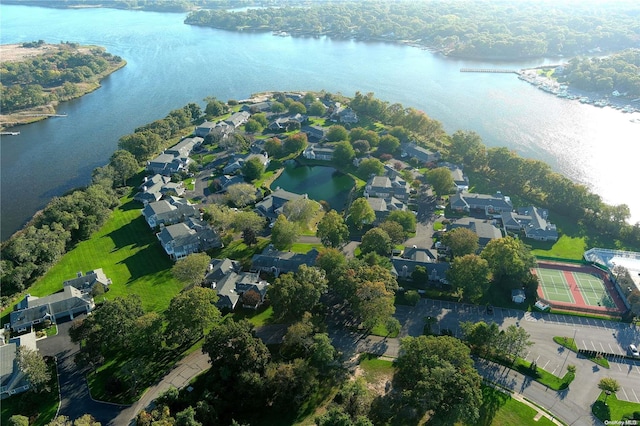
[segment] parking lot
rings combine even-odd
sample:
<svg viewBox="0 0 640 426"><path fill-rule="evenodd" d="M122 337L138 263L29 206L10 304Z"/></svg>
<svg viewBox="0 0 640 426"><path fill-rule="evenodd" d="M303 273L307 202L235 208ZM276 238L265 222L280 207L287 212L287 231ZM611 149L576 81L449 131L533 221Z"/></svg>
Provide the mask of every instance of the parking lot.
<svg viewBox="0 0 640 426"><path fill-rule="evenodd" d="M587 349L615 355L609 358L610 369L605 369L585 360L580 370L584 373L604 374L617 380L622 385L617 398L640 403L640 359L629 359L628 346L632 343L640 346L640 333L634 325L612 321L563 315L524 311L495 307L488 314L486 306L482 306L426 299L422 299L415 308L398 307L397 317L405 324L404 332L409 335L420 335L427 317L435 319L432 325L432 333L439 334L444 330L449 330L455 337L461 337L460 322L467 321L476 322L483 321L496 323L502 328L514 325L524 328L531 336L530 340L534 343L522 357L529 361L535 361L540 368L560 377L564 376L568 365L576 363L577 355L552 341L555 336L575 337L576 344L581 349ZM597 380L592 386L597 386Z"/></svg>

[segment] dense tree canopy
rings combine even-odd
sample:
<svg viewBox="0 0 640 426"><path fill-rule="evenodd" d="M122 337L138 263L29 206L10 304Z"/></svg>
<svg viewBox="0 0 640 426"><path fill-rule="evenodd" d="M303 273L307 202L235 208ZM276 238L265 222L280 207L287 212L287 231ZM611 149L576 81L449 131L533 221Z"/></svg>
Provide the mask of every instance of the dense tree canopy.
<svg viewBox="0 0 640 426"><path fill-rule="evenodd" d="M316 234L320 239L325 247L339 247L342 243L346 241L349 235L349 231L347 225L346 225L342 216L334 210L327 212L319 222L317 226L317 232Z"/></svg>
<svg viewBox="0 0 640 426"><path fill-rule="evenodd" d="M291 273L284 274L278 277L274 283L269 287L268 296L274 311L275 315L281 318L287 318L300 319L305 312L311 311L318 302L322 294L326 292L327 288L327 282L324 271L318 268L301 265L295 274Z"/></svg>
<svg viewBox="0 0 640 426"><path fill-rule="evenodd" d="M371 207L368 203L366 199L361 197L357 199L353 202L349 208L348 212L347 219L355 228L360 230L364 225L372 223L375 219L375 213Z"/></svg>
<svg viewBox="0 0 640 426"><path fill-rule="evenodd" d="M221 316L219 311L215 305L218 299L215 291L208 288L198 287L193 287L176 295L171 301L166 313L166 317L168 322L166 335L167 343L181 345L187 342L193 342L204 336L204 331L210 327L219 320Z"/></svg>
<svg viewBox="0 0 640 426"><path fill-rule="evenodd" d="M297 223L288 220L282 213L274 223L271 236L271 243L279 250L289 250L297 239L300 231L300 228Z"/></svg>
<svg viewBox="0 0 640 426"><path fill-rule="evenodd" d="M211 259L206 253L193 253L177 261L173 266L171 271L174 277L185 285L185 287L191 287L199 285L203 280Z"/></svg>
<svg viewBox="0 0 640 426"><path fill-rule="evenodd" d="M450 268L447 272L447 277L451 285L458 293L463 301L477 302L485 293L489 287L490 281L490 273L488 264L486 260L474 254L468 254L463 256L454 258Z"/></svg>
<svg viewBox="0 0 640 426"><path fill-rule="evenodd" d="M465 227L459 227L445 233L442 237L442 243L449 248L450 252L453 257L457 257L475 253L478 249L479 245L478 246L479 239L477 234L471 230Z"/></svg>

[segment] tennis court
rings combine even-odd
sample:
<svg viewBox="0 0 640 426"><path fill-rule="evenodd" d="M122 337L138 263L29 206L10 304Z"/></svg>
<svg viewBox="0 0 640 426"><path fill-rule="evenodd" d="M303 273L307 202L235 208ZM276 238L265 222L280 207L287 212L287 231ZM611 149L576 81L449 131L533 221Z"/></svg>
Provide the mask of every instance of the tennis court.
<svg viewBox="0 0 640 426"><path fill-rule="evenodd" d="M571 289L564 276L564 272L560 270L541 268L535 268L535 274L539 280L539 288L542 292L543 298L547 300L556 301L566 303L575 304L575 300L571 293Z"/></svg>
<svg viewBox="0 0 640 426"><path fill-rule="evenodd" d="M609 294L602 279L587 273L585 272L571 272L587 305L596 306L602 306L610 308L616 308L616 305Z"/></svg>

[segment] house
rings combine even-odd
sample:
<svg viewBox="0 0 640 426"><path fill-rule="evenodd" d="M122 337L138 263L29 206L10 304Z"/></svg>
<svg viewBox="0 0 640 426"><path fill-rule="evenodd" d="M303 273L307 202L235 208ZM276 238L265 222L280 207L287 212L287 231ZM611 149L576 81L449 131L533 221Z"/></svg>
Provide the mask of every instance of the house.
<svg viewBox="0 0 640 426"><path fill-rule="evenodd" d="M231 310L235 309L240 301L243 307L255 308L264 302L268 284L266 281L260 279L259 274L255 272L241 272L241 265L237 262L227 258L223 259L212 259L209 272L205 278L205 282L217 291L219 299L216 304L219 309L225 308ZM253 293L254 297L242 297Z"/></svg>
<svg viewBox="0 0 640 426"><path fill-rule="evenodd" d="M245 183L244 177L240 175L223 175L218 178L217 178L220 184L220 190L221 192L226 191L229 186L240 183Z"/></svg>
<svg viewBox="0 0 640 426"><path fill-rule="evenodd" d="M376 223L383 222L391 212L396 210L407 211L407 206L403 202L394 197L386 198L373 198L369 197L371 198L366 198L367 202L374 212L376 216Z"/></svg>
<svg viewBox="0 0 640 426"><path fill-rule="evenodd" d="M501 214L502 224L505 231L520 232L524 232L525 237L540 241L557 241L558 237L558 232L556 226L547 220L548 215L548 211L544 209L540 209L534 206L528 206L530 207L518 208L516 212L504 212Z"/></svg>
<svg viewBox="0 0 640 426"><path fill-rule="evenodd" d="M391 178L387 176L372 176L367 183L364 193L364 197L389 198L394 197L403 202L408 202L410 195L410 188L406 181L398 176Z"/></svg>
<svg viewBox="0 0 640 426"><path fill-rule="evenodd" d="M26 375L19 367L17 360L17 349L21 346L28 348L32 350L37 350L35 333L31 332L11 339L6 344L2 343L0 347L0 398L3 399L13 395L25 392L30 386Z"/></svg>
<svg viewBox="0 0 640 426"><path fill-rule="evenodd" d="M453 164L449 164L446 166L450 169L451 176L457 189L457 192L468 191L469 187L469 179L464 173L461 167L457 165Z"/></svg>
<svg viewBox="0 0 640 426"><path fill-rule="evenodd" d="M216 126L216 123L208 121L206 121L201 124L195 127L195 128L194 132L195 136L204 138L205 137L211 133Z"/></svg>
<svg viewBox="0 0 640 426"><path fill-rule="evenodd" d="M185 190L182 182L175 183L171 181L170 177L159 174L156 174L151 177L145 177L143 183L140 187L140 191L134 195L134 200L144 203L154 202L159 200L166 195L170 195L181 196Z"/></svg>
<svg viewBox="0 0 640 426"><path fill-rule="evenodd" d="M161 225L161 231L156 235L166 253L174 260L182 258L196 252L205 251L214 248L222 247L222 243L218 235L206 223L198 219L191 217L182 222L168 226Z"/></svg>
<svg viewBox="0 0 640 426"><path fill-rule="evenodd" d="M244 104L240 109L240 111L245 111L250 113L267 112L271 111L272 103L273 102L267 101L263 102L261 102L248 104Z"/></svg>
<svg viewBox="0 0 640 426"><path fill-rule="evenodd" d="M391 273L397 278L406 280L410 280L413 272L417 266L421 266L425 268L428 276L429 281L438 282L446 277L446 272L449 268L449 263L445 262L436 262L435 256L429 249L414 247L405 247L402 256L394 256L391 258L392 268Z"/></svg>
<svg viewBox="0 0 640 426"><path fill-rule="evenodd" d="M47 320L54 322L62 318L68 317L73 319L75 315L91 312L95 307L93 299L89 293L84 293L71 285L63 287L63 291L52 295L40 298L27 294L22 301L17 304L14 311L10 313L10 329L15 332L21 332L29 330L33 325L41 323Z"/></svg>
<svg viewBox="0 0 640 426"><path fill-rule="evenodd" d="M200 217L200 213L198 209L187 200L182 198L174 197L170 197L167 199L149 203L142 209L142 214L150 227L153 229L160 225L169 225L183 221L187 218L192 217Z"/></svg>
<svg viewBox="0 0 640 426"><path fill-rule="evenodd" d="M98 268L87 272L83 275L81 271L77 273L76 277L63 282L63 287L71 286L83 292L90 293L96 284L101 284L106 289L112 282L103 272L102 268Z"/></svg>
<svg viewBox="0 0 640 426"><path fill-rule="evenodd" d="M337 102L334 110L330 117L331 120L347 124L356 124L359 120L355 111L348 107L344 107Z"/></svg>
<svg viewBox="0 0 640 426"><path fill-rule="evenodd" d="M425 148L419 146L415 143L405 143L401 145L401 157L403 158L407 157L416 159L419 163L428 163L440 161L441 155L439 152L433 152Z"/></svg>
<svg viewBox="0 0 640 426"><path fill-rule="evenodd" d="M224 120L224 122L236 129L247 122L250 117L250 113L246 111L240 111L231 115L228 119Z"/></svg>
<svg viewBox="0 0 640 426"><path fill-rule="evenodd" d="M267 196L255 205L257 213L270 220L275 220L283 212L282 208L286 202L302 198L308 198L307 194L297 194L277 188L274 192Z"/></svg>
<svg viewBox="0 0 640 426"><path fill-rule="evenodd" d="M194 149L201 145L203 141L203 137L196 137L192 138L186 138L182 140L177 144L170 148L164 151L167 154L172 154L178 157L188 157Z"/></svg>
<svg viewBox="0 0 640 426"><path fill-rule="evenodd" d="M305 126L301 128L301 132L305 133L309 142L314 143L321 142L325 137L326 129L320 126L313 125L311 126Z"/></svg>
<svg viewBox="0 0 640 426"><path fill-rule="evenodd" d="M318 144L310 144L303 152L303 156L308 159L328 161L332 161L335 148L331 145L321 146Z"/></svg>
<svg viewBox="0 0 640 426"><path fill-rule="evenodd" d="M490 241L494 239L498 239L503 237L502 232L490 221L482 219L477 219L469 217L465 217L458 219L450 225L450 229L454 229L462 227L469 229L475 233L479 239L478 243L480 248L484 248L488 243Z"/></svg>
<svg viewBox="0 0 640 426"><path fill-rule="evenodd" d="M268 125L268 129L275 132L287 131L300 128L302 124L308 120L308 117L299 113L292 116L278 117Z"/></svg>
<svg viewBox="0 0 640 426"><path fill-rule="evenodd" d="M177 156L172 153L167 153L163 152L152 160L147 162L147 171L156 174L160 174L164 176L170 176L181 171L186 169L190 160L188 157Z"/></svg>
<svg viewBox="0 0 640 426"><path fill-rule="evenodd" d="M461 192L450 197L450 206L452 210L459 212L484 211L485 215L498 214L502 212L509 212L513 210L513 206L509 197L503 195L499 192L493 195L479 194L475 193Z"/></svg>
<svg viewBox="0 0 640 426"><path fill-rule="evenodd" d="M263 252L252 257L251 272L264 272L273 274L277 277L280 274L297 271L298 267L303 264L310 266L314 266L317 257L319 253L315 248L304 254L289 252L282 252L277 250L270 244Z"/></svg>
<svg viewBox="0 0 640 426"><path fill-rule="evenodd" d="M511 292L512 301L519 304L523 303L526 299L526 295L523 289L513 289Z"/></svg>
<svg viewBox="0 0 640 426"><path fill-rule="evenodd" d="M269 165L270 161L267 152L258 154L252 153L245 156L234 156L230 161L223 169L223 174L232 174L242 169L245 162L250 160L253 158L258 158L260 162L265 168Z"/></svg>

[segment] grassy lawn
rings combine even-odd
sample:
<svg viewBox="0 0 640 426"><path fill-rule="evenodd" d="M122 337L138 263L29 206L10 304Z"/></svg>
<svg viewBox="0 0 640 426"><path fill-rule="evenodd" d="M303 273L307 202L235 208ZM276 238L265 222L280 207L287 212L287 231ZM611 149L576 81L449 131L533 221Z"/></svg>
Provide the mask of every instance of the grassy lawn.
<svg viewBox="0 0 640 426"><path fill-rule="evenodd" d="M607 421L622 421L625 417L630 418L634 415L633 414L640 411L640 404L631 402L618 400L615 394L609 395L607 398L606 393L602 392L592 406L592 411L594 415L604 422Z"/></svg>
<svg viewBox="0 0 640 426"><path fill-rule="evenodd" d="M360 357L359 365L363 372L364 379L369 383L373 384L377 383L381 380L385 380L393 375L395 371L395 368L392 361L383 359L380 359L378 355L364 353Z"/></svg>
<svg viewBox="0 0 640 426"><path fill-rule="evenodd" d="M56 365L54 360L50 358L47 362L51 375L51 379L49 384L51 391L49 392L36 394L31 392L22 393L2 400L0 412L0 424L5 425L9 424L8 420L12 416L18 414L31 418L30 424L34 426L43 426L49 423L55 416L58 409L59 402L58 395L59 395Z"/></svg>
<svg viewBox="0 0 640 426"><path fill-rule="evenodd" d="M262 306L256 310L246 309L240 309L233 313L233 317L235 321L239 321L242 319L246 319L250 322L256 327L258 327L273 323L273 308L270 306L266 308Z"/></svg>
<svg viewBox="0 0 640 426"><path fill-rule="evenodd" d="M554 342L566 348L567 348L576 353L578 353L578 349L573 338L557 336L553 338ZM603 357L594 357L586 356L589 360L605 368L610 368L609 364L607 359Z"/></svg>
<svg viewBox="0 0 640 426"><path fill-rule="evenodd" d="M512 365L510 367L548 387L556 391L566 389L575 377L575 373L567 372L564 377L561 378L554 375L541 368L537 367L534 372L531 368L531 362L525 360L520 358L517 358L516 362Z"/></svg>
<svg viewBox="0 0 640 426"><path fill-rule="evenodd" d="M154 234L140 214L141 205L129 198L123 198L121 206L114 211L103 227L88 240L82 242L65 254L62 259L32 286L27 290L31 295L42 297L61 291L63 281L75 277L78 271L84 272L98 268L103 268L104 272L112 281L109 292L104 295L106 299L137 294L141 297L145 310L161 312L167 307L171 298L181 290L182 284L175 280L171 273L172 262L162 248ZM12 306L3 313L3 317L9 314Z"/></svg>
<svg viewBox="0 0 640 426"><path fill-rule="evenodd" d="M294 243L291 249L292 252L305 254L306 253L310 251L311 249L315 248L319 250L323 247L321 243Z"/></svg>
<svg viewBox="0 0 640 426"><path fill-rule="evenodd" d="M540 425L545 426L554 424L548 418L542 417L537 421L533 420L537 413L537 411L531 407L513 398L508 394L489 386L482 386L483 404L480 410L480 418L478 422L473 425L482 426L507 426L518 425L527 426Z"/></svg>
<svg viewBox="0 0 640 426"><path fill-rule="evenodd" d="M400 331L393 333L390 334L384 324L377 324L370 332L371 334L376 336L394 338L398 336L399 332Z"/></svg>
<svg viewBox="0 0 640 426"><path fill-rule="evenodd" d="M587 248L587 245L585 237L571 237L567 235L563 235L551 246L550 243L538 242L527 242L531 247L532 254L537 255L556 257L568 259L582 259L582 257Z"/></svg>

